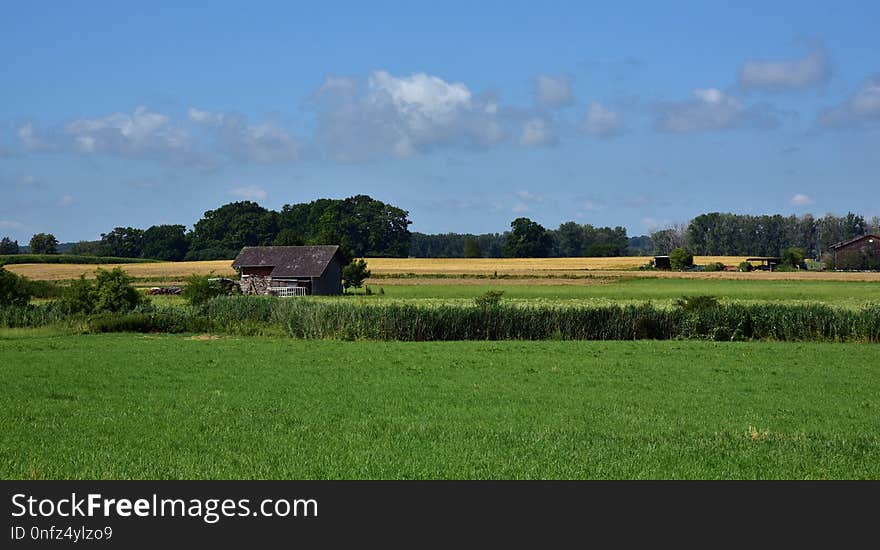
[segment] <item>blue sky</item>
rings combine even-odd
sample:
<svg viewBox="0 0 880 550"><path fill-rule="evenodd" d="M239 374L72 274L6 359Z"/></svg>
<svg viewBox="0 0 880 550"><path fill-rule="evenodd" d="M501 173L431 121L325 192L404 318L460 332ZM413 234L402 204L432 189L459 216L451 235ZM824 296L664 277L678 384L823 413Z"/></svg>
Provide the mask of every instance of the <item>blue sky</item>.
<svg viewBox="0 0 880 550"><path fill-rule="evenodd" d="M53 232L61 241L92 240L116 226L179 223L191 226L205 211L234 200L249 199L278 210L283 204L364 193L409 210L414 232L503 232L514 217L527 216L551 228L568 219L596 225L624 225L633 236L710 211L796 214L856 211L870 217L880 215L880 202L875 197L880 159L880 2L555 2L549 1L292 3L240 2L35 2L5 4L0 29L0 233L26 243L34 232Z"/></svg>

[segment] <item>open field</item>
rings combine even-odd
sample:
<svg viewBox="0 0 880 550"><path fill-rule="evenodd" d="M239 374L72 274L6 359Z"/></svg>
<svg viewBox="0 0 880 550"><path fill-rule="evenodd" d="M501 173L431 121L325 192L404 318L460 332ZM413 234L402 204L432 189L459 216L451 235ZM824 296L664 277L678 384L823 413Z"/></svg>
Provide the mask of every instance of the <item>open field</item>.
<svg viewBox="0 0 880 550"><path fill-rule="evenodd" d="M694 272L640 271L631 269L649 262L649 257L623 257L619 258L474 259L422 259L368 258L367 262L376 284L411 284L426 278L433 284L456 285L493 277L496 273L501 279L512 284L522 280L547 284L590 284L596 279L618 278L685 279L768 281L818 280L880 282L880 273L844 272ZM108 269L120 267L144 285L176 284L192 274L232 277L237 274L231 267L232 260L190 262L164 262L116 265L110 264L21 264L4 266L8 270L32 279L62 281L75 279L82 275L92 277L97 267ZM736 265L744 258L736 257L696 257L695 261L698 265L719 261L728 265Z"/></svg>
<svg viewBox="0 0 880 550"><path fill-rule="evenodd" d="M0 331L0 383L5 389L0 395L0 478L391 478L880 478L880 368L877 345L675 342L467 342L433 343L348 342L165 336L51 336L39 331Z"/></svg>
<svg viewBox="0 0 880 550"><path fill-rule="evenodd" d="M181 262L164 262L116 265L110 264L21 264L4 266L7 270L26 277L37 280L50 280L59 281L75 279L82 275L92 279L97 268L110 269L120 267L131 276L140 279L154 278L160 280L182 280L186 277L193 274L207 275L213 273L218 276L234 276L235 272L231 267L232 260L221 260L217 261Z"/></svg>
<svg viewBox="0 0 880 550"><path fill-rule="evenodd" d="M394 280L376 279L368 281L376 299L464 300L479 296L490 290L501 290L505 300L587 300L601 302L642 302L648 300L667 304L683 296L712 295L726 301L749 302L822 303L829 305L855 307L870 303L880 303L880 282L801 280L796 281L701 279L596 278L564 284L557 280L539 282L527 280L469 280L467 284L452 284L442 279L426 279ZM380 286L384 294L375 296Z"/></svg>
<svg viewBox="0 0 880 550"><path fill-rule="evenodd" d="M619 270L640 267L650 262L652 257L634 257L569 258L490 258L468 259L444 258L367 258L369 266L375 273L392 274L408 273L423 274L492 274L496 272L500 274L526 275L533 274L551 274L555 272L572 272L588 270ZM745 257L713 257L694 257L695 264L703 264L721 262L727 265L738 265Z"/></svg>

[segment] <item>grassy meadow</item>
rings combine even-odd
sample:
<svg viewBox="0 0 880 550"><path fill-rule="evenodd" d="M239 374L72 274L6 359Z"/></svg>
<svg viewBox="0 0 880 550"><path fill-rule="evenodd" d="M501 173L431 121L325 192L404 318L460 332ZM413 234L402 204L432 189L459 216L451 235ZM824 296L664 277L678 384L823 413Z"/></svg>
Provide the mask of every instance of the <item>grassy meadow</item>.
<svg viewBox="0 0 880 550"><path fill-rule="evenodd" d="M396 479L427 478L880 478L880 376L876 345L673 342L460 342L438 343L352 342L141 335L69 336L7 331L0 333L0 385L0 421L5 428L0 448L0 478L195 478Z"/></svg>
<svg viewBox="0 0 880 550"><path fill-rule="evenodd" d="M291 479L629 479L880 478L880 343L880 293L879 273L677 273L631 270L646 259L593 259L501 260L497 277L484 260L369 259L371 295L285 299L224 296L199 307L186 305L181 296L150 296L150 304L124 315L67 316L49 299L36 300L27 308L0 310L0 326L32 328L0 328L0 406L0 479L139 479L268 478ZM139 287L178 285L191 273L235 276L226 260L213 262L146 263L122 265ZM17 264L5 268L39 281L68 282L99 267L91 264ZM687 312L674 303L683 296L719 297L721 306ZM481 310L473 300L491 290L503 290L502 304Z"/></svg>

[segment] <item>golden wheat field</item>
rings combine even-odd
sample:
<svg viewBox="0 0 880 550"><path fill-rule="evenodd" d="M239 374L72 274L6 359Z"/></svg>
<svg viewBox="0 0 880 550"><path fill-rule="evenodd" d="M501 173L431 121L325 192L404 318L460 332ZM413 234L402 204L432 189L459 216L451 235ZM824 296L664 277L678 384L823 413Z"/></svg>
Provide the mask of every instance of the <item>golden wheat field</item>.
<svg viewBox="0 0 880 550"><path fill-rule="evenodd" d="M414 284L415 280L404 278L409 274L430 279L432 284L462 284L467 278L453 278L458 275L478 277L482 278L496 275L526 279L535 284L562 284L598 278L617 277L681 278L755 280L827 280L850 281L880 281L880 273L806 272L777 272L755 271L747 273L733 272L695 272L635 271L631 269L649 263L650 257L614 257L610 258L473 259L370 258L366 259L374 278L382 278L386 284ZM229 260L211 261L145 263L141 264L119 264L129 275L137 279L140 285L158 285L181 281L190 274L213 275L224 277L236 276ZM96 268L113 269L116 265L66 264L18 264L4 266L8 270L32 279L61 281L74 279L82 275L93 277ZM729 265L738 265L744 257L704 256L694 258L697 265L719 262Z"/></svg>

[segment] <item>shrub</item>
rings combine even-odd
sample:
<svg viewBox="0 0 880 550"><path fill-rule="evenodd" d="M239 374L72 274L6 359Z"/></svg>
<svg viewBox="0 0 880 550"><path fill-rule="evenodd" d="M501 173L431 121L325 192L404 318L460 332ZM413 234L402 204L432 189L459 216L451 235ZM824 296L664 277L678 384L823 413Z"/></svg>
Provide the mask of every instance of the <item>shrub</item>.
<svg viewBox="0 0 880 550"><path fill-rule="evenodd" d="M23 306L28 304L31 296L27 283L25 279L0 267L0 306Z"/></svg>
<svg viewBox="0 0 880 550"><path fill-rule="evenodd" d="M804 261L806 256L806 252L803 248L795 247L790 247L782 253L782 261L784 265L794 268L798 268L804 265Z"/></svg>
<svg viewBox="0 0 880 550"><path fill-rule="evenodd" d="M145 298L135 289L131 285L131 279L121 268L117 267L111 270L97 269L95 282L87 280L84 275L70 285L64 292L62 300L62 308L69 313L82 313L119 312L130 311L139 305L145 303Z"/></svg>
<svg viewBox="0 0 880 550"><path fill-rule="evenodd" d="M362 259L357 259L352 261L342 269L342 278L343 286L346 290L351 287L356 288L360 288L365 280L371 276L371 272L367 268L367 263Z"/></svg>
<svg viewBox="0 0 880 550"><path fill-rule="evenodd" d="M227 294L226 290L219 281L212 281L210 276L193 274L186 279L186 284L182 292L182 296L187 300L190 305L201 305L216 297Z"/></svg>
<svg viewBox="0 0 880 550"><path fill-rule="evenodd" d="M118 266L109 271L100 268L96 270L95 291L95 312L111 312L130 311L145 301L145 297L131 286L132 279Z"/></svg>
<svg viewBox="0 0 880 550"><path fill-rule="evenodd" d="M504 291L489 290L482 295L474 298L475 305L480 308L485 308L496 307L500 304Z"/></svg>
<svg viewBox="0 0 880 550"><path fill-rule="evenodd" d="M740 263L738 267L740 272L749 272L753 270L753 267L751 263L746 261L744 261Z"/></svg>
<svg viewBox="0 0 880 550"><path fill-rule="evenodd" d="M94 311L94 305L96 296L94 286L91 281L87 280L83 274L80 278L71 283L65 290L61 301L63 309L69 313L90 313Z"/></svg>
<svg viewBox="0 0 880 550"><path fill-rule="evenodd" d="M680 271L688 267L693 266L693 254L686 248L680 248L673 249L669 254L671 266L672 269Z"/></svg>

